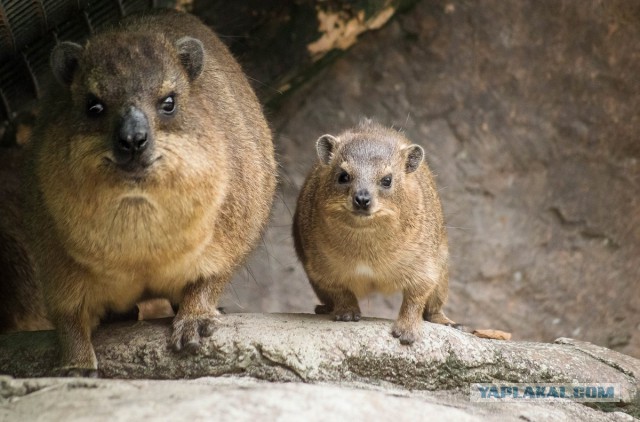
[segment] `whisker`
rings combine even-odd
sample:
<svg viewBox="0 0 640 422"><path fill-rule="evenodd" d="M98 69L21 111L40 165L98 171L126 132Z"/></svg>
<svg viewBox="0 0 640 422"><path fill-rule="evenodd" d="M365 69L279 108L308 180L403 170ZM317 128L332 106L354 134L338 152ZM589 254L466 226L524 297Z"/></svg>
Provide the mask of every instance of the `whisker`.
<svg viewBox="0 0 640 422"><path fill-rule="evenodd" d="M245 308L241 303L239 296L234 286L233 287L233 283L229 283L229 285L232 291L233 295L233 301L236 306L240 309L243 310L245 310Z"/></svg>
<svg viewBox="0 0 640 422"><path fill-rule="evenodd" d="M456 226L449 226L445 225L445 228L450 229L468 230L470 230L473 228L461 226L460 227Z"/></svg>
<svg viewBox="0 0 640 422"><path fill-rule="evenodd" d="M253 271L250 266L251 265L247 263L246 265L245 263L245 269L247 272L251 277L256 284L261 287L265 287L257 280Z"/></svg>

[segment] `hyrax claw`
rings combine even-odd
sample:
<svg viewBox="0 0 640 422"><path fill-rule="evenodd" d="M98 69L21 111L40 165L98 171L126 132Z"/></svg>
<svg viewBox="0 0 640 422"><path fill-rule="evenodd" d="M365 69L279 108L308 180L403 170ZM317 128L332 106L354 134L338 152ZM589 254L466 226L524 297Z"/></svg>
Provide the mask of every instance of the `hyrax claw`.
<svg viewBox="0 0 640 422"><path fill-rule="evenodd" d="M215 325L219 322L214 314L210 316L205 316L181 318L175 317L173 324L173 330L171 338L171 343L173 350L177 352L184 351L195 355L201 351L203 344L203 339L209 337L214 333Z"/></svg>
<svg viewBox="0 0 640 422"><path fill-rule="evenodd" d="M359 311L347 311L343 312L339 312L334 314L334 319L337 321L349 322L351 321L356 322L360 320L361 319L361 315Z"/></svg>

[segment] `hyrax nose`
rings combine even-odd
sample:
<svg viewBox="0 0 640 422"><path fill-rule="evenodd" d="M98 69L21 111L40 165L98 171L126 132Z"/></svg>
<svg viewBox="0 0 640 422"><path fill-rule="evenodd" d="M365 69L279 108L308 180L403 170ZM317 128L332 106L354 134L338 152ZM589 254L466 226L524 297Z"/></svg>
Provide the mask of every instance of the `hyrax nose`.
<svg viewBox="0 0 640 422"><path fill-rule="evenodd" d="M149 125L146 115L140 110L134 107L130 107L123 116L116 134L114 149L117 157L126 160L141 154L150 146Z"/></svg>
<svg viewBox="0 0 640 422"><path fill-rule="evenodd" d="M368 210L371 204L371 196L368 190L364 189L359 189L355 194L353 198L353 204L356 209L364 210Z"/></svg>
<svg viewBox="0 0 640 422"><path fill-rule="evenodd" d="M133 131L127 132L121 131L119 138L119 148L124 151L137 152L141 152L146 148L147 144L147 132L143 131Z"/></svg>

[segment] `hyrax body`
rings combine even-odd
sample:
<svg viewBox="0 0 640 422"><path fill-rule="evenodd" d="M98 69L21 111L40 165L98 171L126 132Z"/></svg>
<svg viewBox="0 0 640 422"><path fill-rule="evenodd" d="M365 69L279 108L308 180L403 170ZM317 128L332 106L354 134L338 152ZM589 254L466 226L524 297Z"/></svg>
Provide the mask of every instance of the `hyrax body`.
<svg viewBox="0 0 640 422"><path fill-rule="evenodd" d="M385 293L403 291L403 303L391 333L404 344L411 344L420 336L422 319L441 324L453 324L442 311L448 292L448 248L440 202L431 173L423 159L423 147L410 143L402 134L370 121L363 121L359 126L336 137L324 134L316 143L319 160L308 176L300 194L294 219L294 237L297 254L303 264L311 284L322 304L316 308L316 313L332 313L337 321L358 321L361 316L357 298L374 291Z"/></svg>
<svg viewBox="0 0 640 422"><path fill-rule="evenodd" d="M272 137L259 104L237 62L211 30L194 17L169 11L127 18L117 26L91 38L84 47L66 42L55 47L50 61L59 85L49 96L33 140L34 148L28 175L28 222L37 271L50 316L62 341L63 373L96 375L97 362L90 340L91 332L104 312L129 310L140 298L163 297L180 306L173 323L172 346L177 350L199 351L202 337L211 336L218 314L216 303L235 270L257 242L268 219L276 182Z"/></svg>

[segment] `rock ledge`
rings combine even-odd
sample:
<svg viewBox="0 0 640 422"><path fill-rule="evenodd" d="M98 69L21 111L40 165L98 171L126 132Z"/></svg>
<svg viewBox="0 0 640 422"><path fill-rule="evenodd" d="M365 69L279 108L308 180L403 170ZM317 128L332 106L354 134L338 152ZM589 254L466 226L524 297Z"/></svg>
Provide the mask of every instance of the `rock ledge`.
<svg viewBox="0 0 640 422"><path fill-rule="evenodd" d="M640 378L640 360L588 343L562 338L551 344L524 342L509 342L481 339L448 327L425 323L423 339L410 347L400 345L390 334L391 321L377 319L365 319L357 323L341 323L330 321L325 317L305 314L231 314L221 317L218 329L206 343L201 354L196 356L172 353L167 347L171 320L160 320L102 326L93 337L102 377L124 379L173 379L228 376L244 376L272 382L293 382L361 385L405 391L426 390L454 390L468 396L470 383L504 382L509 383L618 383L622 392L621 408L633 414L638 412L638 382ZM56 363L56 340L53 332L34 332L0 336L0 373L17 377L41 377L51 375Z"/></svg>

